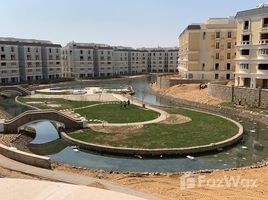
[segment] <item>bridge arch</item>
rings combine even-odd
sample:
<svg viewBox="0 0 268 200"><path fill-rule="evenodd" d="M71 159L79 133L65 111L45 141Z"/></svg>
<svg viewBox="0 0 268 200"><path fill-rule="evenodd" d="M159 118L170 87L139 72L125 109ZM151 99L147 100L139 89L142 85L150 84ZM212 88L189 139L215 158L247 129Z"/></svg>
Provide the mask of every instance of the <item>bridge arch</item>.
<svg viewBox="0 0 268 200"><path fill-rule="evenodd" d="M3 124L3 132L10 133L16 133L18 132L18 128L24 126L22 125L28 124L34 121L42 120L46 120L58 122L64 124L66 130L67 129L72 129L70 130L77 129L81 129L86 126L86 122L80 119L76 119L69 116L58 111L49 109L47 110L30 110L23 113L9 120L5 120Z"/></svg>

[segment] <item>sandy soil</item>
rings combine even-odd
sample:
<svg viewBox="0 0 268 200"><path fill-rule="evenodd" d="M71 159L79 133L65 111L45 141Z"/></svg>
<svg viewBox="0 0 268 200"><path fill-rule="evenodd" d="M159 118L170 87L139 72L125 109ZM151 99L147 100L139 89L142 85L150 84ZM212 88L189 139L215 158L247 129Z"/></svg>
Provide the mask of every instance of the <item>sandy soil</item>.
<svg viewBox="0 0 268 200"><path fill-rule="evenodd" d="M261 200L268 199L267 193L268 191L267 183L268 179L268 167L259 168L253 169L242 169L231 171L217 171L210 173L204 173L199 175L204 176L205 180L211 179L212 180L228 178L232 176L237 177L244 180L249 179L256 180L256 187L252 188L248 188L240 186L236 187L230 187L226 186L222 187L215 187L213 188L209 187L205 184L199 188L187 189L184 190L180 189L180 178L182 175L173 174L163 175L155 175L151 174L147 175L122 174L99 172L88 170L76 169L64 166L57 166L57 169L61 170L74 172L79 174L88 175L96 177L100 179L108 179L114 181L118 183L132 188L159 196L165 199L175 200L179 199L186 200L200 199L202 200L215 199L220 200L231 199L235 200L240 199L246 200L252 199ZM198 175L195 175L194 176L196 181L198 179ZM96 186L100 185L100 183L95 183Z"/></svg>
<svg viewBox="0 0 268 200"><path fill-rule="evenodd" d="M153 90L160 93L164 95L168 95L183 99L187 100L192 101L213 105L218 105L222 103L222 100L219 99L214 97L208 96L208 88L200 90L199 88L199 84L184 84L176 85L172 87L165 89L161 89L154 84L151 85L151 86Z"/></svg>
<svg viewBox="0 0 268 200"><path fill-rule="evenodd" d="M179 124L186 123L192 121L192 119L188 117L181 115L175 114L171 114L167 117L168 118L160 123L169 124Z"/></svg>

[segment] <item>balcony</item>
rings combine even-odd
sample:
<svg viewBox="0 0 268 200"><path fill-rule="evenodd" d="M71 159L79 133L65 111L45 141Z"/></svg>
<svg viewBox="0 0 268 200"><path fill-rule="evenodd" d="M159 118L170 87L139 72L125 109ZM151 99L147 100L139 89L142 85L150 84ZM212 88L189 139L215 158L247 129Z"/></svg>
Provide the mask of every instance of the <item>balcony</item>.
<svg viewBox="0 0 268 200"><path fill-rule="evenodd" d="M241 41L240 44L243 45L250 45L250 41Z"/></svg>
<svg viewBox="0 0 268 200"><path fill-rule="evenodd" d="M268 44L268 39L261 39L260 41L259 39L259 44Z"/></svg>

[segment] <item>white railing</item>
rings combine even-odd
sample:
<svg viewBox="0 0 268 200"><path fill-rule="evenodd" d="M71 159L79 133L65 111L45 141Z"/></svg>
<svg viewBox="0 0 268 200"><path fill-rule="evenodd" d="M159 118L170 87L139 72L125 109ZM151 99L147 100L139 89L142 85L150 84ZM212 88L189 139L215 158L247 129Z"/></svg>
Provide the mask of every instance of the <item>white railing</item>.
<svg viewBox="0 0 268 200"><path fill-rule="evenodd" d="M259 39L259 44L268 44L268 39L261 39L260 41Z"/></svg>
<svg viewBox="0 0 268 200"><path fill-rule="evenodd" d="M241 41L241 45L249 45L250 43L250 41Z"/></svg>

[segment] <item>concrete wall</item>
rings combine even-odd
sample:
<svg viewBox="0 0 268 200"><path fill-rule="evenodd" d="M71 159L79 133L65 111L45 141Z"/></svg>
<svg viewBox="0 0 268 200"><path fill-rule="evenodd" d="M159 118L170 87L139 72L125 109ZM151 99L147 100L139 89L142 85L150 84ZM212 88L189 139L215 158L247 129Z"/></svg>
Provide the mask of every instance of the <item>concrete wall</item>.
<svg viewBox="0 0 268 200"><path fill-rule="evenodd" d="M0 144L0 152L2 155L20 162L31 165L44 168L51 169L51 163L50 158L36 155L34 154L28 153L15 149L8 147L2 144Z"/></svg>
<svg viewBox="0 0 268 200"><path fill-rule="evenodd" d="M205 80L201 81L203 80L192 80L182 79L172 78L172 76L158 76L156 82L157 86L162 89L165 89L171 87L175 85L182 84L192 84L196 83L197 84L206 82Z"/></svg>
<svg viewBox="0 0 268 200"><path fill-rule="evenodd" d="M227 101L232 101L232 88L224 85L213 84L209 84L208 87L208 92L209 96L211 96Z"/></svg>
<svg viewBox="0 0 268 200"><path fill-rule="evenodd" d="M268 100L267 102L268 96L268 90L258 89L246 88L236 87L232 87L224 85L213 84L209 84L208 89L208 91L209 95L226 101L232 101L238 104L244 105L252 107L259 107L268 108Z"/></svg>

